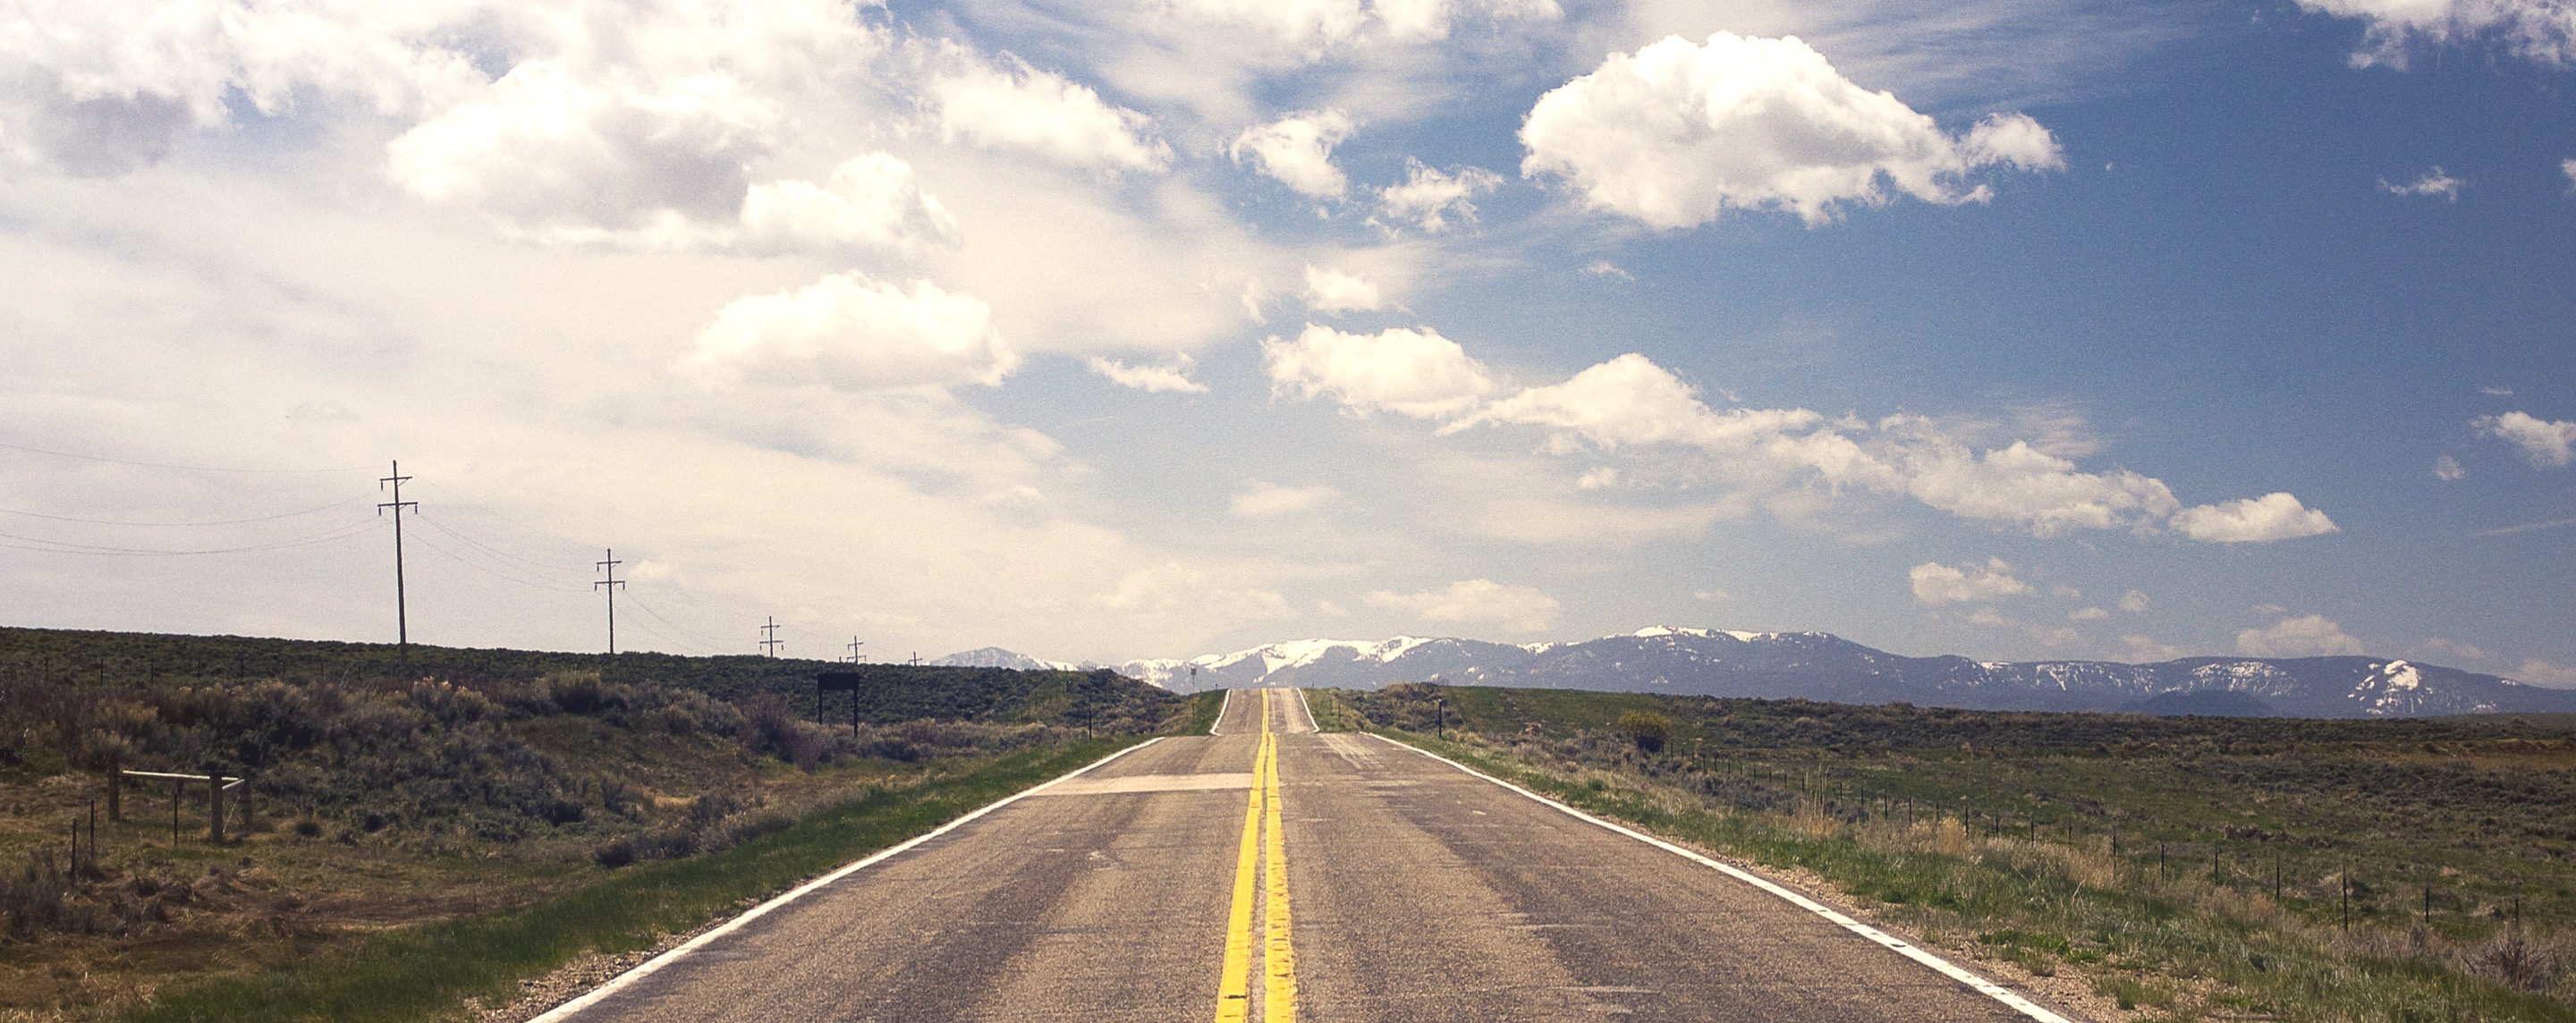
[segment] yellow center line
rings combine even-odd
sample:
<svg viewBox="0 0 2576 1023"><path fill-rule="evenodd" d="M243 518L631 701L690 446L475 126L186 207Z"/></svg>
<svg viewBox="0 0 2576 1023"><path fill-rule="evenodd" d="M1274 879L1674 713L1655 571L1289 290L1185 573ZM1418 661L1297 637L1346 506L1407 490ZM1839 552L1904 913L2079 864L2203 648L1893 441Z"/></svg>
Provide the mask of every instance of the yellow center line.
<svg viewBox="0 0 2576 1023"><path fill-rule="evenodd" d="M1297 992L1291 936L1290 905L1283 836L1276 738L1264 734L1266 769L1259 772L1264 789L1266 829L1265 882L1267 901L1264 915L1266 931L1265 964L1267 975L1264 1004L1264 1023L1290 1023L1295 1019Z"/></svg>
<svg viewBox="0 0 2576 1023"><path fill-rule="evenodd" d="M1297 1000L1277 765L1277 742L1271 726L1272 693L1262 690L1261 736L1240 844L1216 1017L1218 1023L1245 1023L1249 1013L1251 978L1252 920L1258 887L1265 892L1263 957L1265 977L1263 991L1264 1023L1289 1023L1294 1020Z"/></svg>
<svg viewBox="0 0 2576 1023"><path fill-rule="evenodd" d="M1260 828L1262 824L1266 789L1260 784L1261 758L1257 755L1253 782L1240 840L1216 1017L1217 1023L1244 1023L1248 1016L1250 991L1251 924L1255 903ZM1265 689L1263 715L1265 748L1267 741L1267 693Z"/></svg>

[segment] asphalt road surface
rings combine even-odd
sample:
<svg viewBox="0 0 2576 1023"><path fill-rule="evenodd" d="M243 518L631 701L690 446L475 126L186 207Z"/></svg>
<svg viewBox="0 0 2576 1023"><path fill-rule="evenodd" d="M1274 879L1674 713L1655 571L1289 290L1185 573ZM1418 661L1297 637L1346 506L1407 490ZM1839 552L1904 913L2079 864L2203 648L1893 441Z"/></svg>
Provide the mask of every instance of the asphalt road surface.
<svg viewBox="0 0 2576 1023"><path fill-rule="evenodd" d="M1316 733L1295 690L1237 690L1213 736L1164 739L1142 746L827 882L556 1010L547 1020L1318 1020L1593 1020L1605 1013L1674 1020L2005 1021L2059 1018L1953 973L1701 861L1575 816L1445 762L1373 736Z"/></svg>

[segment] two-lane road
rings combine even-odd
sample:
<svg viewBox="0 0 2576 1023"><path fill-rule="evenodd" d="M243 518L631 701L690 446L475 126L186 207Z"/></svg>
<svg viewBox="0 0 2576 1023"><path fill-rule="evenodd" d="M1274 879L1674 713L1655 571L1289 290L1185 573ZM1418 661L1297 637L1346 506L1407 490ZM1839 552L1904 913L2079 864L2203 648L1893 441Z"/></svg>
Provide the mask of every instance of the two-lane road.
<svg viewBox="0 0 2576 1023"><path fill-rule="evenodd" d="M2054 1018L2025 1011L1754 885L1381 738L1315 732L1298 693L1285 689L1235 691L1214 736L1164 739L1133 750L823 886L552 1014L554 1019L733 1020L1483 1020L1590 1019L1606 1012L1665 1019L2005 1021Z"/></svg>

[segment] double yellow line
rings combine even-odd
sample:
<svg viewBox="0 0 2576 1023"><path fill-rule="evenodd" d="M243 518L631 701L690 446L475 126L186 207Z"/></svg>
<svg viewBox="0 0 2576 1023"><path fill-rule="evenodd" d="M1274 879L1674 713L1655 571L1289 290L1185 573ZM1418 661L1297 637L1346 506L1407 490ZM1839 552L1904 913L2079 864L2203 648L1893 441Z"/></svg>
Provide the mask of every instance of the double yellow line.
<svg viewBox="0 0 2576 1023"><path fill-rule="evenodd" d="M1266 893L1263 909L1263 1023L1289 1023L1295 1019L1297 994L1281 811L1276 739L1271 726L1272 690L1262 689L1260 744L1240 843L1216 1017L1217 1023L1246 1023L1250 1006L1252 927L1256 898Z"/></svg>

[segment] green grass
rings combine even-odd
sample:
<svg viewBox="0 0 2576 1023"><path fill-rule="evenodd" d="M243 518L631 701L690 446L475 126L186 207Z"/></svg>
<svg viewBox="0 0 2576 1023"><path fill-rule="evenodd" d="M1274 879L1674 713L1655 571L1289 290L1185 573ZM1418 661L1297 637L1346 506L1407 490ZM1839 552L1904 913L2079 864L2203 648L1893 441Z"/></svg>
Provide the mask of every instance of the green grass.
<svg viewBox="0 0 2576 1023"><path fill-rule="evenodd" d="M2490 967L2507 926L2495 906L2439 904L2430 928L2390 904L2417 892L2376 890L2350 934L2337 927L2330 907L2290 885L2279 902L2238 858L2289 845L2310 864L2382 850L2366 869L2383 877L2405 868L2389 835L2405 808L2322 793L2291 801L2223 761L2227 748L2116 753L2116 743L1996 749L1995 733L2017 727L2051 743L2072 731L2136 728L2168 746L2188 729L2223 730L2227 722L2189 724L2093 715L2065 722L1821 705L1698 708L1690 701L1635 694L1443 689L1474 730L1442 742L1429 736L1430 717L1367 694L1314 694L1355 724L1427 748L1584 809L1716 851L1777 867L1805 869L1931 943L2017 964L2032 973L2084 975L2106 998L2176 1019L2255 1014L2287 1020L2576 1020L2563 979L2538 993L2508 987ZM1959 754L1954 736L1908 750L1866 751L1880 714L1898 717L1891 731L1929 727L1905 715L1936 717L1984 737L1975 756ZM2492 849L2498 829L2459 828L2445 847L2416 849L2422 861L2472 864L2503 885L2516 849ZM1632 709L1670 713L1682 723L1666 753L1647 755L1616 739L1616 720ZM2318 758L2366 760L2386 753L2374 746L2344 755L2313 749L2278 753L2283 776L2307 778ZM2155 870L2152 844L2139 838L2160 830L2201 840L2170 872ZM2564 864L2534 848L2554 840L2524 837L2524 883L2551 878ZM1960 799L2010 820L2003 832L1961 826ZM2121 856L2113 856L2105 832L2082 826L2084 812L2125 822ZM1906 817L1890 812L1908 795L1947 812ZM1720 750L1695 750L1692 739L1733 729L1737 740ZM2567 947L2554 931L2535 935L2549 956ZM2211 878L2210 849L2228 854L2230 868ZM1741 744L1747 733L1768 734L1761 749ZM2453 886L2483 882L2462 872L2447 879ZM2022 825L2033 818L2043 825L2035 840ZM2482 803L2471 814L2508 812Z"/></svg>
<svg viewBox="0 0 2576 1023"><path fill-rule="evenodd" d="M1188 719L1175 731L1183 735L1206 735L1212 733L1221 713L1225 700L1225 690L1209 690L1192 695Z"/></svg>
<svg viewBox="0 0 2576 1023"><path fill-rule="evenodd" d="M246 978L223 980L173 995L127 1018L140 1021L400 1021L451 1016L469 995L497 1005L511 1000L521 979L539 976L589 951L613 953L650 947L664 935L691 930L842 864L926 831L988 803L1143 740L1122 736L1011 753L966 771L903 788L880 788L855 801L812 815L787 829L716 855L635 866L578 892L511 910L387 933L344 955Z"/></svg>

